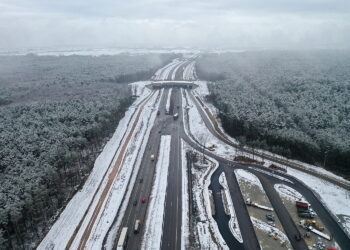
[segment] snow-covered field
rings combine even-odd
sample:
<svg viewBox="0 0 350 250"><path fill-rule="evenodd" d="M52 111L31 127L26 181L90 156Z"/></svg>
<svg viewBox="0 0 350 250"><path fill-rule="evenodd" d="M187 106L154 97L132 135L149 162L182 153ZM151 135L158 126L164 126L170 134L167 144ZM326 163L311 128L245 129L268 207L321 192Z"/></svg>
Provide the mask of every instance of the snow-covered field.
<svg viewBox="0 0 350 250"><path fill-rule="evenodd" d="M124 134L130 133L132 125L130 126L134 121L138 107L142 101L148 96L151 90L146 90L133 104L126 113L124 118L120 122L116 131L99 156L96 160L92 171L84 186L70 201L37 249L64 249L84 215L91 205L89 212L86 216L81 229L86 225L86 219L91 217L91 212L96 204L99 197L107 180L102 181L104 177L108 176L108 173L116 160L116 152L120 150L122 144L125 138ZM108 210L102 210L106 218L93 231L92 235L96 234L97 238L101 236L101 231L105 230L105 228L113 219L122 199L122 192L118 195L109 197L106 201L106 205L110 202L115 205L105 207ZM125 160L125 166L121 167L121 171L120 176L126 177L129 173L123 172L128 170L132 173L132 166L131 161L135 160L138 149L134 147L140 147L140 140L136 140L131 147L134 151L128 151ZM139 122L134 134L137 138L137 132L145 134L147 129L146 122L153 110L151 106L145 106L145 116L140 118ZM118 177L111 190L125 188L127 184L128 180ZM149 102L154 104L157 95L154 95ZM80 238L82 233L78 232L76 239ZM114 203L116 198L120 203ZM114 212L109 214L110 209ZM148 125L152 126L152 121ZM100 242L104 239L102 236ZM142 139L139 135L138 138Z"/></svg>
<svg viewBox="0 0 350 250"><path fill-rule="evenodd" d="M171 136L169 135L163 135L161 138L158 161L157 161L155 177L154 183L152 188L152 192L150 197L149 204L145 226L145 233L144 233L141 245L141 249L160 249L161 243L164 214L166 193L170 154Z"/></svg>
<svg viewBox="0 0 350 250"><path fill-rule="evenodd" d="M230 192L229 191L229 190L225 174L224 172L220 175L219 180L219 181L221 185L224 189L225 194L226 198L228 204L227 204L230 216L229 226L232 233L235 238L241 243L243 243L243 239L241 233L238 221L233 204Z"/></svg>

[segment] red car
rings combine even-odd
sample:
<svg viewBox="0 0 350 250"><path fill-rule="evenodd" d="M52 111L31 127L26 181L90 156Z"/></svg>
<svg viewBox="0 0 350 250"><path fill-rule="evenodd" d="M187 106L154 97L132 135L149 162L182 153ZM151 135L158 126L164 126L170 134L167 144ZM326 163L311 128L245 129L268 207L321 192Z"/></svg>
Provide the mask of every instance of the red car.
<svg viewBox="0 0 350 250"><path fill-rule="evenodd" d="M144 203L146 203L147 200L144 196L142 199L141 197L141 202Z"/></svg>

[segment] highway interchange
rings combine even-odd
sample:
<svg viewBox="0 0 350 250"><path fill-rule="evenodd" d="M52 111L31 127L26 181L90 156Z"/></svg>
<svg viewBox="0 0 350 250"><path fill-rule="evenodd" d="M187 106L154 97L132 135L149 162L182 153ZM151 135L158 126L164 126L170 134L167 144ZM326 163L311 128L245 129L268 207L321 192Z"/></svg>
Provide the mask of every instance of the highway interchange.
<svg viewBox="0 0 350 250"><path fill-rule="evenodd" d="M182 218L184 208L182 194L183 180L186 174L187 179L191 180L191 163L186 165L187 171L183 173L181 141L185 142L192 148L217 161L219 166L212 175L209 189L212 190L215 209L216 213L213 217L224 240L229 249L260 249L259 241L254 229L250 216L234 172L235 169L244 169L258 177L276 213L291 244L294 249L308 249L304 239L298 240L294 237L299 233L299 227L295 224L274 187L277 182L289 186L301 193L310 203L324 224L332 233L339 246L343 249L350 249L350 240L336 220L310 188L295 178L281 173L270 174L272 170L257 165L240 163L223 158L214 152L205 149L185 127L189 115L182 98L182 93L190 98L208 130L207 131L223 143L239 149L243 152L250 153L250 149L242 149L227 138L219 128L217 120L205 106L195 91L196 86L195 57L185 57L175 60L157 71L146 88L151 89L136 100L130 112L125 132L120 133L120 140L113 150L113 155L99 180L91 174L92 181L87 183L85 190L89 192L85 199L80 213L74 213L68 209L60 218L42 244L38 249L61 249L61 245L68 249L87 249L92 248L115 249L123 227L128 227L128 241L124 249L139 250L144 239L145 225L150 204L149 200L156 191L153 186L161 137L165 135L171 135L169 170L167 178L160 248L164 250L172 250L183 249ZM224 211L223 204L220 193L221 188L218 178L223 171L226 175L229 192L232 198L243 240L243 243L238 242L229 229L227 216ZM300 167L295 164L260 153L262 157L316 176L350 190L347 184ZM141 220L141 226L138 233L134 233L135 220ZM137 159L130 164L125 161L131 154ZM64 237L58 238L62 231L66 231ZM174 113L178 113L178 119L173 118ZM189 190L193 190L190 181L188 185ZM112 200L117 198L118 202L113 204ZM114 191L118 188L125 191ZM189 212L192 204L189 202ZM170 103L168 107L168 95Z"/></svg>
<svg viewBox="0 0 350 250"><path fill-rule="evenodd" d="M149 197L152 189L152 183L156 162L150 160L150 154L157 154L161 135L171 135L172 139L167 191L161 249L180 249L181 243L181 182L183 173L181 171L181 148L180 140L182 139L199 151L201 151L201 145L196 144L185 132L183 128L181 94L180 88L173 87L171 99L170 115L165 114L165 105L168 94L169 88L165 88L158 110L160 111L152 130L137 178L128 204L121 227L127 226L132 229L137 218L145 222L147 204L140 203L141 197ZM282 183L292 187L304 195L327 227L330 228L337 242L342 249L350 249L350 240L336 221L311 190L298 180L287 175L283 175L284 178L293 180L293 184L255 170L261 167L254 165L248 165L253 168L247 168L247 164L232 162L217 156L214 152L205 151L205 154L217 160L220 165L212 177L212 188L217 188L217 179L221 172L225 172L234 204L243 238L243 244L237 243L228 230L227 220L216 218L221 232L229 247L236 249L260 249L250 218L236 179L232 169L242 168L254 173L260 180L271 203L275 210L294 249L308 249L303 239L298 241L293 237L299 233L299 229L292 220L280 197L273 187L274 183ZM195 102L210 132L220 138L223 138L215 129L211 122L200 107L200 103L193 96L190 90L186 90ZM181 66L174 67L167 74L166 80L185 80L181 78L184 68L189 62L183 62ZM140 249L140 245L143 231L137 234L129 233L130 237L126 249ZM178 111L180 119L174 121L171 115ZM220 212L220 201L216 201L214 196L215 205Z"/></svg>

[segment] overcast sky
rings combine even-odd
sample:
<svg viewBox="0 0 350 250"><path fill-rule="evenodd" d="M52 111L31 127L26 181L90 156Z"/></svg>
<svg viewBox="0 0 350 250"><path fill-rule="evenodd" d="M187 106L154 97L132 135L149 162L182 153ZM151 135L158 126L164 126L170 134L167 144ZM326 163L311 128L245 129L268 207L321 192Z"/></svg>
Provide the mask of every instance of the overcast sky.
<svg viewBox="0 0 350 250"><path fill-rule="evenodd" d="M350 48L350 0L23 0L0 0L0 48L7 49L46 47L58 48L65 47L90 47L101 48L105 47L142 48L181 47L227 49L272 48Z"/></svg>

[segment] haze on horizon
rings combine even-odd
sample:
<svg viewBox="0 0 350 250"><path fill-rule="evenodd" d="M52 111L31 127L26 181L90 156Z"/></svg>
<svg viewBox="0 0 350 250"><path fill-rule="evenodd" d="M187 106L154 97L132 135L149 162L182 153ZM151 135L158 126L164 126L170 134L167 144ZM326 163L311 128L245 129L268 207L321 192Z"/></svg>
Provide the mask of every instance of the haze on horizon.
<svg viewBox="0 0 350 250"><path fill-rule="evenodd" d="M21 48L56 47L96 47L157 48L178 47L212 49L242 49L257 48L280 49L348 49L350 42L350 1L346 0L247 0L219 0L215 1L209 0L132 0L124 1L98 0L54 1L34 0L30 1L22 0L0 0L0 49L5 50L11 50Z"/></svg>

